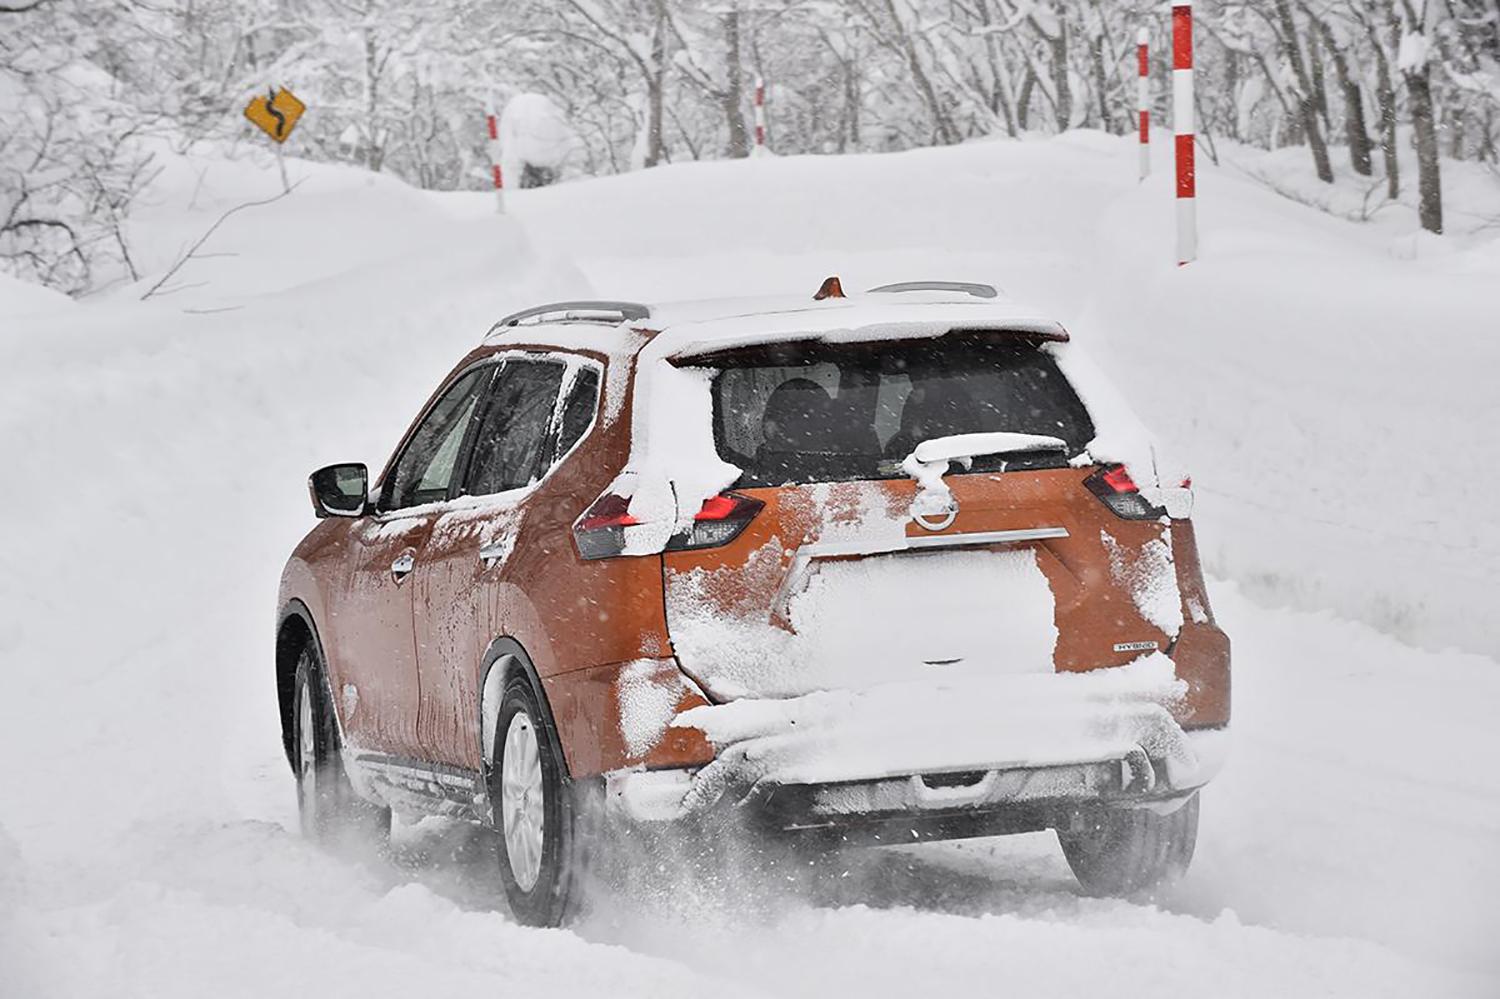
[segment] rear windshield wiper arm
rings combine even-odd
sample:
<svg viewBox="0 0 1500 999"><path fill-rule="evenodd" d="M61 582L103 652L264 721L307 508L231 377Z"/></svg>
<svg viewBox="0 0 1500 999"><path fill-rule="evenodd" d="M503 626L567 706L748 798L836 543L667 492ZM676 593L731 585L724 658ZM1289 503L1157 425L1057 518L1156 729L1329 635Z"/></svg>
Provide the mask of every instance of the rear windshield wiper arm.
<svg viewBox="0 0 1500 999"><path fill-rule="evenodd" d="M923 465L947 461L971 459L979 456L1053 451L1066 452L1069 445L1063 440L1052 436L1007 432L989 432L951 435L929 439L919 443L910 456Z"/></svg>

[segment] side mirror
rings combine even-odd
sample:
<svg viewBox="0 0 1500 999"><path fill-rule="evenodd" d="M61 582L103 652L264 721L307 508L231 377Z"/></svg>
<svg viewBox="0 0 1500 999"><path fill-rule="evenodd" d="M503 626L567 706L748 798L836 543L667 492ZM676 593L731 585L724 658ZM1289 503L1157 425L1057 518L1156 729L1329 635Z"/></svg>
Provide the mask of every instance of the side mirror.
<svg viewBox="0 0 1500 999"><path fill-rule="evenodd" d="M348 463L327 466L314 471L309 479L309 489L316 516L321 519L331 516L344 517L357 517L365 514L368 501L368 469L363 463Z"/></svg>

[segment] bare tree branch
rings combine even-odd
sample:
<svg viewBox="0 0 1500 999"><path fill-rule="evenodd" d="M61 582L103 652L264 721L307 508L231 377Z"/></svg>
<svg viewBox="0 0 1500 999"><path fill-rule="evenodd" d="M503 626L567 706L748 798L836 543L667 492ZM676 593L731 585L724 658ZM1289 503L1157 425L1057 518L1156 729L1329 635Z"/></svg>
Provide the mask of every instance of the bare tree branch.
<svg viewBox="0 0 1500 999"><path fill-rule="evenodd" d="M140 300L144 301L159 293L165 294L177 290L182 290L181 286L162 293L163 286L185 265L194 258L197 252L218 229L232 216L244 210L271 204L289 195L301 185L302 180L298 180L285 190L265 199L242 203L227 210L195 241L163 275L157 282L142 295Z"/></svg>

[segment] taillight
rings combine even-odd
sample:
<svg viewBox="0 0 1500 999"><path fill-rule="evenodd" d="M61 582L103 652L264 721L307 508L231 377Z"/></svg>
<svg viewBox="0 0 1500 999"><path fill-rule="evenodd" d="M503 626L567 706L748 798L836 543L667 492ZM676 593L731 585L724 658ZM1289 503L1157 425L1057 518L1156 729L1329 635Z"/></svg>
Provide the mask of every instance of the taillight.
<svg viewBox="0 0 1500 999"><path fill-rule="evenodd" d="M722 546L737 537L765 505L761 501L727 492L707 499L696 515L690 527L671 536L660 550L690 550ZM655 551L630 551L626 528L646 526L629 512L629 499L612 493L605 493L574 523L573 532L580 555L585 559L598 559L630 554L647 554Z"/></svg>
<svg viewBox="0 0 1500 999"><path fill-rule="evenodd" d="M1084 485L1105 503L1115 514L1123 519L1134 520L1154 519L1166 515L1165 509L1151 503L1143 496L1123 465L1117 464L1101 468L1085 480Z"/></svg>
<svg viewBox="0 0 1500 999"><path fill-rule="evenodd" d="M726 493L706 499L690 528L675 535L667 542L666 550L688 550L717 547L728 543L739 535L764 506L762 501L732 493Z"/></svg>
<svg viewBox="0 0 1500 999"><path fill-rule="evenodd" d="M580 555L585 559L598 559L622 554L625 549L625 528L639 525L639 521L628 512L629 498L606 492L574 523L573 532Z"/></svg>

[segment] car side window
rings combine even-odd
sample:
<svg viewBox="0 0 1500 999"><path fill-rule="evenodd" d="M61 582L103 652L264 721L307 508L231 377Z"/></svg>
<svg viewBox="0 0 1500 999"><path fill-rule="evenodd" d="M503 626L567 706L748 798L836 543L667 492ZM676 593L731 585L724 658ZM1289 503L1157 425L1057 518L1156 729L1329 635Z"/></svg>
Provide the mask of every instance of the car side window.
<svg viewBox="0 0 1500 999"><path fill-rule="evenodd" d="M466 433L482 393L494 372L493 366L487 364L460 377L428 412L412 436L393 470L381 508L386 511L446 500Z"/></svg>
<svg viewBox="0 0 1500 999"><path fill-rule="evenodd" d="M506 361L497 377L476 433L472 455L462 492L471 495L486 495L524 487L537 480L544 470L543 458L565 370L564 364L550 360L515 358Z"/></svg>
<svg viewBox="0 0 1500 999"><path fill-rule="evenodd" d="M599 373L591 367L582 367L578 371L564 404L558 440L553 461L558 461L574 447L587 431L593 420L597 404L599 381Z"/></svg>

